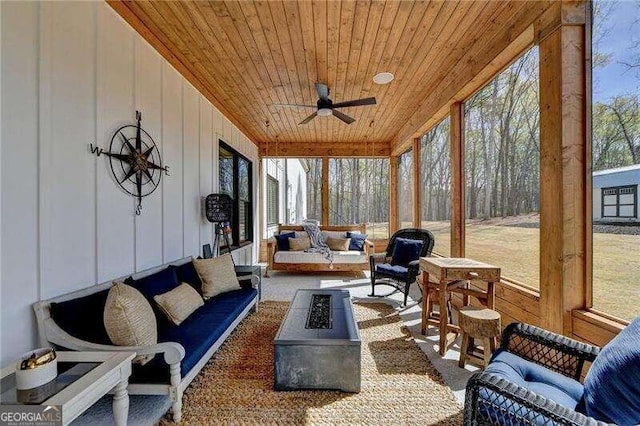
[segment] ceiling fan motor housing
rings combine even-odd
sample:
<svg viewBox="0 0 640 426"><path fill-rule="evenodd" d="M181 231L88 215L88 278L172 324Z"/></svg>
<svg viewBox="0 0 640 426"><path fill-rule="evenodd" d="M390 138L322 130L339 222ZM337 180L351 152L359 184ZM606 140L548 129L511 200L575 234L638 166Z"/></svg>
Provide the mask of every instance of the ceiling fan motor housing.
<svg viewBox="0 0 640 426"><path fill-rule="evenodd" d="M317 105L318 109L325 109L323 108L331 109L333 108L333 104L332 100L327 98L325 99L320 98L317 102Z"/></svg>

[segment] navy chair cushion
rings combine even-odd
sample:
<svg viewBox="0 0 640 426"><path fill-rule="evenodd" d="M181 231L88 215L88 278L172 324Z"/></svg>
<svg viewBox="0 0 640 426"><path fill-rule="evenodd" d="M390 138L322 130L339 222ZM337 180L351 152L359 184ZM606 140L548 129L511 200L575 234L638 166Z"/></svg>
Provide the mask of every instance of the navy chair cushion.
<svg viewBox="0 0 640 426"><path fill-rule="evenodd" d="M207 351L257 295L257 289L250 288L226 292L208 300L182 323L178 326L170 325L158 329L158 342L177 342L185 348L185 356L181 364L181 376L183 377L191 370ZM133 365L133 371L130 381L132 383L169 383L169 368L161 355L156 355L153 360L143 366L137 364Z"/></svg>
<svg viewBox="0 0 640 426"><path fill-rule="evenodd" d="M554 402L559 405L568 409L575 410L581 400L583 392L583 386L577 381L513 354L503 350L498 350L493 356L490 364L486 367L485 372L493 374ZM505 425L534 424L542 425L549 424L546 420L527 408L486 388L482 388L479 393L478 408L483 418L490 419L489 423Z"/></svg>
<svg viewBox="0 0 640 426"><path fill-rule="evenodd" d="M347 238L351 238L350 242L349 249L350 250L364 251L365 239L366 241L367 235L366 234L347 232Z"/></svg>
<svg viewBox="0 0 640 426"><path fill-rule="evenodd" d="M177 266L173 265L169 267L175 269L177 277L179 283L187 283L197 290L199 294L202 294L202 283L200 278L198 274L192 261L190 261L182 265Z"/></svg>
<svg viewBox="0 0 640 426"><path fill-rule="evenodd" d="M575 410L583 395L583 385L575 380L503 350L497 350L484 372L495 374L548 399L566 408Z"/></svg>
<svg viewBox="0 0 640 426"><path fill-rule="evenodd" d="M603 348L589 370L584 382L584 400L586 415L590 416L602 421L622 425L635 425L640 424L640 343L640 317L637 317L621 332Z"/></svg>
<svg viewBox="0 0 640 426"><path fill-rule="evenodd" d="M295 232L289 232L287 233L283 233L279 235L274 235L275 238L277 242L277 246L279 251L289 251L290 249L289 238L295 238Z"/></svg>
<svg viewBox="0 0 640 426"><path fill-rule="evenodd" d="M418 259L424 243L421 240L417 240L401 238L396 238L392 255L392 264L407 266L410 262Z"/></svg>
<svg viewBox="0 0 640 426"><path fill-rule="evenodd" d="M51 303L50 308L51 312L51 316L57 325L72 336L89 342L101 344L112 344L104 326L103 314L109 289L82 297L58 303Z"/></svg>
<svg viewBox="0 0 640 426"><path fill-rule="evenodd" d="M393 265L384 263L386 264L376 264L376 274L379 274L389 276L396 278L402 279L407 278L408 268L398 265Z"/></svg>

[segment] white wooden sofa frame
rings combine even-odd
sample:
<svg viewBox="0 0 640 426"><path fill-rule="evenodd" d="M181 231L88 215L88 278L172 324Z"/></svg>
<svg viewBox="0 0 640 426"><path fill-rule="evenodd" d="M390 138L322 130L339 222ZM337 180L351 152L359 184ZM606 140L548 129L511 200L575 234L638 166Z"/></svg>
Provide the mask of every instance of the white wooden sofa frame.
<svg viewBox="0 0 640 426"><path fill-rule="evenodd" d="M267 241L267 248L268 264L265 273L265 277L269 277L269 272L273 270L297 272L333 272L350 271L361 277L365 276L363 271L369 270L369 263L368 256L373 253L374 244L369 239L365 240L364 250L367 256L367 261L362 263L334 263L332 269L328 263L280 263L274 262L274 256L277 250L277 242L272 238ZM350 225L320 226L321 231L336 231L340 232L357 231L366 235L366 224ZM301 232L305 230L301 225L288 225L278 224L278 233L296 231Z"/></svg>
<svg viewBox="0 0 640 426"><path fill-rule="evenodd" d="M51 317L50 307L51 303L56 303L83 297L110 288L113 280L104 283L47 300L38 302L33 305L37 320L39 340L41 346L47 346L53 344L77 351L119 351L134 352L138 355L155 354L162 354L170 369L170 384L151 384L137 383L129 384L127 388L129 394L150 395L169 395L172 401L172 417L175 422L180 422L182 413L182 396L184 391L212 356L241 321L252 311L256 311L258 306L258 299L257 295L207 351L204 355L185 376L181 378L181 362L185 356L185 349L181 344L174 342L165 342L147 346L125 346L105 345L89 342L73 337L56 324ZM130 275L135 279L146 277L171 265L179 266L193 260L192 256ZM260 279L257 275L238 276L239 281L251 281L253 287L257 288L260 284ZM129 276L119 279L123 280Z"/></svg>

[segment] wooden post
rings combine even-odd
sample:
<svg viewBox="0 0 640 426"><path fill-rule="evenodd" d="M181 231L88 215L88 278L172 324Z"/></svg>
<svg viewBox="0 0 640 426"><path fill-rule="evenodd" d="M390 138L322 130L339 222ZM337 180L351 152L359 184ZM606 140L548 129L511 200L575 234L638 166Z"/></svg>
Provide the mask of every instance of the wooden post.
<svg viewBox="0 0 640 426"><path fill-rule="evenodd" d="M452 177L451 206L451 248L450 246L451 257L464 257L465 251L465 191L464 168L464 105L459 102L452 104L450 112L451 169Z"/></svg>
<svg viewBox="0 0 640 426"><path fill-rule="evenodd" d="M329 161L328 157L322 157L322 182L321 189L322 187L321 201L322 211L321 224L325 226L329 225L329 205L330 201L329 196Z"/></svg>
<svg viewBox="0 0 640 426"><path fill-rule="evenodd" d="M591 202L587 193L587 151L586 128L590 111L586 104L587 94L590 89L586 85L586 70L588 66L585 37L585 26L588 10L588 2L563 2L559 11L561 25L540 42L540 198L541 203L540 214L540 286L541 325L546 329L567 335L572 335L572 310L584 307L586 302L586 240L589 233L587 229L587 203Z"/></svg>
<svg viewBox="0 0 640 426"><path fill-rule="evenodd" d="M421 228L421 207L422 203L421 196L421 187L420 170L421 166L420 161L420 138L414 138L413 143L413 214L413 226L416 228Z"/></svg>
<svg viewBox="0 0 640 426"><path fill-rule="evenodd" d="M389 203L389 237L398 230L399 226L398 219L398 178L399 156L391 156L389 164L390 169L389 172L389 192L390 196Z"/></svg>

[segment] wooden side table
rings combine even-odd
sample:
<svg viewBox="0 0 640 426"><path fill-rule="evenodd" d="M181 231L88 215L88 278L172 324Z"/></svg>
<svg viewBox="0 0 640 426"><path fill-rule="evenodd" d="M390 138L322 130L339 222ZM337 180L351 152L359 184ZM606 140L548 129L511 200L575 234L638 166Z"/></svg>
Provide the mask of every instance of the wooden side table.
<svg viewBox="0 0 640 426"><path fill-rule="evenodd" d="M132 352L89 352L57 351L59 374L57 378L39 388L26 391L18 391L15 386L15 363L2 369L0 373L3 384L1 404L36 404L52 406L60 406L62 410L61 416L63 425L69 424L98 400L109 392L113 390L113 412L115 424L119 426L126 426L128 417L129 397L127 390L128 380L131 373L131 362L136 354Z"/></svg>
<svg viewBox="0 0 640 426"><path fill-rule="evenodd" d="M421 257L420 262L420 269L423 273L422 298L422 311L421 334L426 334L427 324L437 325L439 329L439 353L443 356L454 341L460 332L460 328L450 322L447 306L450 292L457 292L463 295L464 305L468 304L468 296L474 296L485 306L493 310L495 303L495 283L500 281L500 268L470 259L464 258L449 258ZM481 280L487 282L487 291L464 288L469 280ZM433 302L432 297L438 293L439 315L434 315L431 311Z"/></svg>

